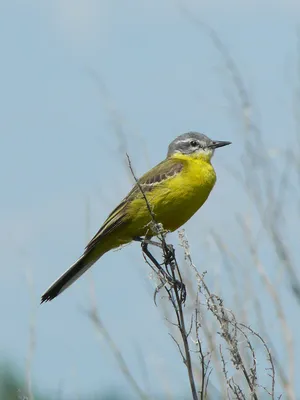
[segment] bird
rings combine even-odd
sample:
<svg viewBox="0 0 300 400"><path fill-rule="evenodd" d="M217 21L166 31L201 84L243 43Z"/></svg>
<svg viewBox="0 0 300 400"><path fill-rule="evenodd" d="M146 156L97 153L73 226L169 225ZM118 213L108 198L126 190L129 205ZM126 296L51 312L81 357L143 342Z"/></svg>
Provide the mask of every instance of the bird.
<svg viewBox="0 0 300 400"><path fill-rule="evenodd" d="M157 230L153 229L153 214L155 221L161 225L165 231L172 232L176 230L188 221L201 207L205 202L210 194L216 182L216 173L211 163L215 149L232 144L228 141L219 141L213 140L201 133L191 131L178 136L169 144L166 158L146 173L139 179L128 194L109 215L101 227L87 245L81 257L47 289L41 298L41 303L53 300L72 284L94 264L98 259L111 250L142 237L150 238L157 235Z"/></svg>

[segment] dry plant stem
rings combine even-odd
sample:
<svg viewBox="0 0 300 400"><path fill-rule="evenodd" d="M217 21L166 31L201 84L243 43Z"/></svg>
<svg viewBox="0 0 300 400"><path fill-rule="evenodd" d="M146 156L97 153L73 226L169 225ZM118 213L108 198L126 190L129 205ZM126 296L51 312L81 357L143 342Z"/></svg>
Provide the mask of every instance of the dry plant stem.
<svg viewBox="0 0 300 400"><path fill-rule="evenodd" d="M108 344L118 362L120 368L122 372L126 379L139 397L144 400L149 399L148 397L140 388L133 377L120 351L115 344L99 317L98 314L94 311L89 313L89 315L93 322L99 334L101 334L104 338Z"/></svg>
<svg viewBox="0 0 300 400"><path fill-rule="evenodd" d="M194 400L198 400L198 397L195 382L194 380L192 363L188 340L188 336L185 325L185 321L183 311L183 304L181 296L181 291L179 292L177 285L174 285L171 290L175 295L175 299L167 288L166 289L168 293L174 309L176 315L178 326L181 336L184 348L184 356L183 361L187 368L192 395ZM173 260L175 268L171 268L172 275L174 280L176 280L175 270L181 279L181 277L177 261L175 257L175 252ZM165 241L163 244L166 245Z"/></svg>
<svg viewBox="0 0 300 400"><path fill-rule="evenodd" d="M184 363L186 366L188 373L191 391L192 392L193 400L198 400L198 397L195 383L193 374L193 370L190 352L188 340L188 334L186 330L184 316L183 311L182 290L178 289L178 285L175 284L169 289L165 287L172 305L174 309L177 321L177 326L180 332L184 349L184 353L181 349L179 344L171 334L172 339L174 340L178 347ZM172 277L175 283L177 280L175 273L176 269L177 274L179 270L175 256L173 260L175 265L175 270L171 267ZM161 246L167 246L165 242Z"/></svg>
<svg viewBox="0 0 300 400"><path fill-rule="evenodd" d="M195 323L196 343L200 355L200 359L201 367L200 366L201 374L201 383L200 396L200 400L204 400L207 396L207 390L208 378L207 380L207 384L205 383L206 381L206 375L207 367L205 364L205 357L203 353L202 348L199 332L200 324L199 318L198 318L200 313L199 310L199 295L197 292L195 311Z"/></svg>
<svg viewBox="0 0 300 400"><path fill-rule="evenodd" d="M231 335L229 331L228 326L230 323L234 328L235 330L239 330L245 338L252 353L253 361L255 364L255 355L252 347L250 342L247 337L244 333L238 326L233 315L231 315L233 322L226 314L223 307L222 303L217 304L212 296L213 302L213 306L211 310L217 318L223 331L222 336L229 345L229 350L232 355L234 364L241 369L251 392L251 395L254 400L258 400L256 392L256 367L248 372L236 342L236 338ZM221 310L221 318L219 313ZM221 307L219 312L218 307ZM237 385L235 382L235 389ZM219 301L219 299L216 300Z"/></svg>
<svg viewBox="0 0 300 400"><path fill-rule="evenodd" d="M213 334L214 336L215 332L209 329L208 324L204 323L201 328L204 334L204 336L208 344L207 346L208 346L211 356L214 367L215 372L216 371L222 393L224 393L228 390L226 381L225 383L223 377L223 373L216 351L214 351L215 347L215 343L213 339ZM201 369L200 372L201 374Z"/></svg>
<svg viewBox="0 0 300 400"><path fill-rule="evenodd" d="M149 398L141 389L132 375L123 356L121 352L110 335L108 331L99 316L99 315L95 299L93 287L91 288L92 300L92 304L91 308L87 313L88 317L90 318L93 323L100 338L103 337L113 354L117 362L119 367L125 378L128 382L132 388L134 392L138 395L141 400L149 400Z"/></svg>
<svg viewBox="0 0 300 400"><path fill-rule="evenodd" d="M244 327L244 328L248 330L262 342L266 352L268 356L268 360L270 364L271 368L271 374L268 375L271 377L271 392L270 392L265 388L264 388L267 393L271 396L272 400L275 399L275 369L274 365L273 358L269 349L265 341L262 337L261 335L256 332L251 328L250 327L243 324L240 325Z"/></svg>
<svg viewBox="0 0 300 400"><path fill-rule="evenodd" d="M289 382L283 367L282 366L278 361L278 356L276 352L276 348L273 343L266 330L265 323L265 322L261 313L260 306L260 304L256 304L256 311L259 322L263 333L263 337L265 337L265 341L269 343L270 348L272 348L272 361L274 365L274 370L276 370L279 377L283 386L284 387L288 387L289 383ZM275 384L275 379L274 381L274 386Z"/></svg>
<svg viewBox="0 0 300 400"><path fill-rule="evenodd" d="M250 247L250 252L253 259L253 264L255 265L264 285L269 293L274 302L276 309L277 315L281 323L284 338L285 338L287 348L287 352L289 357L289 381L285 383L284 387L288 396L288 399L295 400L295 396L292 383L291 381L294 374L294 360L293 339L292 334L288 325L283 308L275 288L268 277L262 264L259 259L250 231L248 227L245 223L242 218L239 218L239 221Z"/></svg>
<svg viewBox="0 0 300 400"><path fill-rule="evenodd" d="M29 345L27 358L26 363L26 376L27 390L28 400L33 400L34 398L32 388L32 365L34 353L36 345L36 322L35 307L34 307L36 300L34 294L34 286L33 279L31 271L27 271L27 277L30 294L32 306L32 310L31 314L29 332Z"/></svg>
<svg viewBox="0 0 300 400"><path fill-rule="evenodd" d="M228 373L226 368L226 364L224 356L223 357L222 347L223 346L219 345L219 350L222 364L223 368L223 373L227 383L228 381L229 383ZM227 398L230 399L229 385L228 384L226 390L227 394Z"/></svg>
<svg viewBox="0 0 300 400"><path fill-rule="evenodd" d="M247 330L261 340L266 350L268 360L271 366L271 376L272 382L270 391L265 389L272 399L276 398L274 392L275 384L275 372L273 360L265 342L260 335L256 333L250 328L242 324L237 323L233 314L229 310L225 310L221 299L211 293L206 284L193 263L189 250L188 243L182 232L180 238L184 249L186 259L188 260L196 275L198 283L199 292L202 292L202 288L204 289L204 293L207 300L207 305L209 309L217 319L222 331L221 335L228 345L228 349L232 357L233 365L240 369L243 374L251 393L251 398L257 400L258 398L256 389L258 385L257 381L256 364L256 358L253 347L248 337L243 328ZM251 353L251 358L253 362L253 366L248 371L245 364L238 347L237 332L243 335L244 338ZM232 378L228 380L227 371L224 375L231 390L238 399L244 399L245 397L240 387ZM223 363L223 372L226 371L226 366L221 350L221 359ZM232 334L228 328L232 327L234 330Z"/></svg>
<svg viewBox="0 0 300 400"><path fill-rule="evenodd" d="M158 236L161 241L161 248L163 252L164 262L167 271L170 266L171 275L173 280L173 284L170 289L166 287L165 288L174 309L177 320L177 325L180 332L185 352L179 351L183 358L183 361L187 368L190 386L193 400L198 400L198 397L195 382L193 374L193 370L189 346L188 340L188 336L185 325L185 321L183 311L183 305L184 301L183 296L183 286L181 286L181 291L176 283L178 282L177 275L179 278L179 282L183 285L182 279L176 258L174 249L167 245L165 238L165 234L162 229L156 221L155 216L145 194L134 173L129 156L127 153L128 164L135 181L139 188L143 196L153 223L157 231ZM147 255L156 267L159 263L146 247L147 251L146 255ZM144 245L143 252L145 249ZM163 274L165 279L165 274ZM180 348L179 343L178 346Z"/></svg>

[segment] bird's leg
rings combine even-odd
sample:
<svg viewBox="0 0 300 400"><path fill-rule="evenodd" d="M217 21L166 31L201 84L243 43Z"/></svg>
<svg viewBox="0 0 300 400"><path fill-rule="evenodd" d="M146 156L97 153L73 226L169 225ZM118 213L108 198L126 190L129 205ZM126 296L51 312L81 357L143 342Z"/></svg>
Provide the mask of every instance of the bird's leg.
<svg viewBox="0 0 300 400"><path fill-rule="evenodd" d="M164 256L164 264L167 271L170 276L174 275L174 272L176 268L175 250L173 245L166 244L164 241L162 244L162 248ZM170 266L171 272L169 269Z"/></svg>
<svg viewBox="0 0 300 400"><path fill-rule="evenodd" d="M141 244L142 250L144 254L148 257L155 266L159 272L167 282L171 284L173 283L173 279L172 278L161 266L156 259L149 250L148 247L148 243L143 241Z"/></svg>
<svg viewBox="0 0 300 400"><path fill-rule="evenodd" d="M168 263L174 271L175 252L174 246L171 244L165 244L163 247L165 259L165 264L167 267Z"/></svg>
<svg viewBox="0 0 300 400"><path fill-rule="evenodd" d="M157 242L150 239L146 237L145 238L137 236L132 239L135 241L137 241L141 243L147 243L149 246L149 244L159 248L162 250L163 250L165 257L170 257L165 254L166 252L169 254L170 254L169 249L169 247L174 250L173 246L171 245L165 245L165 247L163 242ZM166 265L166 264L165 260L161 265ZM167 246L167 251L164 250L166 246ZM172 275L170 274L169 274L170 276Z"/></svg>
<svg viewBox="0 0 300 400"><path fill-rule="evenodd" d="M164 243L163 252L164 250L164 261L166 269L169 275L172 276L173 281L175 286L177 287L180 292L181 302L185 304L186 296L186 288L184 283L183 283L179 268L178 267L177 262L175 256L175 249L173 245ZM175 273L177 270L180 280L176 279L175 277ZM171 272L169 272L168 267L169 265L171 269Z"/></svg>
<svg viewBox="0 0 300 400"><path fill-rule="evenodd" d="M145 243L152 245L156 247L162 248L162 244L159 242L154 241L148 238L144 238L139 236L137 236L132 239L135 241L137 241L141 243Z"/></svg>
<svg viewBox="0 0 300 400"><path fill-rule="evenodd" d="M154 241L146 237L145 238L138 236L133 238L134 241L137 241L142 243L146 243L160 248L164 251L166 259L166 262L171 262L175 257L175 250L173 245L166 244L159 242Z"/></svg>
<svg viewBox="0 0 300 400"><path fill-rule="evenodd" d="M148 257L167 282L171 284L174 284L172 276L163 269L156 259L149 250L148 247L149 244L152 245L162 248L162 247L161 243L156 242L149 239L148 238L134 237L133 240L141 242L141 245L143 253Z"/></svg>
<svg viewBox="0 0 300 400"><path fill-rule="evenodd" d="M159 291L164 285L167 281L171 286L176 286L180 290L182 302L184 303L186 298L186 290L185 286L182 281L180 281L174 278L175 264L175 248L171 245L165 245L161 243L153 241L147 238L135 237L133 240L141 242L142 251L151 261L157 269L162 276L165 281L160 284L156 290L154 296L154 301L156 305L156 296ZM148 247L149 244L159 247L163 250L165 259L164 264L167 270L167 271L164 270L149 250ZM168 266L171 266L172 270L172 274L168 270Z"/></svg>

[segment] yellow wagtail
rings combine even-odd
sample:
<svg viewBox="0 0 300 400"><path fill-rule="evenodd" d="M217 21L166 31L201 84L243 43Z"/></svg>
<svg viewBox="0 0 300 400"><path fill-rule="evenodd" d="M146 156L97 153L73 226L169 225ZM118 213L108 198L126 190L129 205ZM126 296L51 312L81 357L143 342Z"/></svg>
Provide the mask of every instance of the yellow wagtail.
<svg viewBox="0 0 300 400"><path fill-rule="evenodd" d="M87 245L83 254L65 273L56 280L42 296L41 302L50 301L61 293L82 275L86 271L103 255L110 250L144 236L150 238L157 233L151 229L152 218L145 200L145 195L153 213L156 222L162 224L165 231L174 231L188 221L205 202L216 182L216 175L211 160L215 149L232 143L225 141L214 141L202 134L195 132L189 132L177 137L169 146L166 159L161 162L140 178L138 182L120 204L110 214L100 229Z"/></svg>

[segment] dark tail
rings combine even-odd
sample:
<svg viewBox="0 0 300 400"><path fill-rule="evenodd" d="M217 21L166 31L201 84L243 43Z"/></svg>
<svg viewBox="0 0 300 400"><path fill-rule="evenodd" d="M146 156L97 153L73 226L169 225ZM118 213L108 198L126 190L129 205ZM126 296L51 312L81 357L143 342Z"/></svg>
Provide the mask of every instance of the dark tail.
<svg viewBox="0 0 300 400"><path fill-rule="evenodd" d="M62 275L53 283L41 297L41 303L53 300L56 297L66 289L74 282L85 272L97 261L99 257L92 259L91 253L87 253L82 256Z"/></svg>

